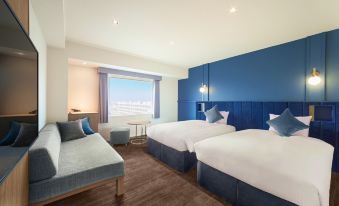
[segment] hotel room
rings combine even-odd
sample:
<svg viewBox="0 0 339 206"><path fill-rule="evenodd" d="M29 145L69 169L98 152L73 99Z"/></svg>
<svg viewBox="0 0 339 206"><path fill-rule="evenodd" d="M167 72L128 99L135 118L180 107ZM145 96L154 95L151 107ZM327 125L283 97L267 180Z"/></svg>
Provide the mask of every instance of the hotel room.
<svg viewBox="0 0 339 206"><path fill-rule="evenodd" d="M155 206L159 205L230 206L339 206L339 17L337 0L292 0L280 1L258 0L171 1L73 0L0 0L0 206L98 206L102 205Z"/></svg>

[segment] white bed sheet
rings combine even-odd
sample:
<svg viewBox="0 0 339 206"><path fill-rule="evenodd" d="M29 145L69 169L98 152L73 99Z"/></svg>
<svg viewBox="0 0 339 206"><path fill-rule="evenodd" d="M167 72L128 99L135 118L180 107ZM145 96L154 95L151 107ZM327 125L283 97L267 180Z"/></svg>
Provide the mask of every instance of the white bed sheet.
<svg viewBox="0 0 339 206"><path fill-rule="evenodd" d="M232 176L257 188L298 205L307 206L328 206L331 174L332 161L334 148L330 145L320 140L314 138L297 136L285 137L278 136L275 132L264 130L246 130L238 132L232 133L211 138L201 141L195 144L196 155L198 160L224 173Z"/></svg>
<svg viewBox="0 0 339 206"><path fill-rule="evenodd" d="M235 131L235 127L229 125L223 124L209 123L205 121L197 120L190 120L188 121L173 122L167 123L157 124L147 128L147 136L163 144L179 151L187 151L194 152L194 144L199 141L212 137L228 133Z"/></svg>

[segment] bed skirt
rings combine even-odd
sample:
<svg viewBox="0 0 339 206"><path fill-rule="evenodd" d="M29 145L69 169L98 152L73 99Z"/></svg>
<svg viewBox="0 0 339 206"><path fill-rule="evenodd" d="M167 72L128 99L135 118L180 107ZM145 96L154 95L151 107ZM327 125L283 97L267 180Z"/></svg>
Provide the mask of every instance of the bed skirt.
<svg viewBox="0 0 339 206"><path fill-rule="evenodd" d="M186 172L188 171L195 166L196 166L197 161L195 153L191 153L188 151L178 151L163 144L151 138L148 138L147 143L147 147L148 153L169 166L174 169L181 172Z"/></svg>
<svg viewBox="0 0 339 206"><path fill-rule="evenodd" d="M258 189L237 179L222 172L199 161L198 160L197 167L197 180L200 186L204 187L204 188L220 197L225 201L237 206L296 206L296 205L288 201L282 199L271 194Z"/></svg>

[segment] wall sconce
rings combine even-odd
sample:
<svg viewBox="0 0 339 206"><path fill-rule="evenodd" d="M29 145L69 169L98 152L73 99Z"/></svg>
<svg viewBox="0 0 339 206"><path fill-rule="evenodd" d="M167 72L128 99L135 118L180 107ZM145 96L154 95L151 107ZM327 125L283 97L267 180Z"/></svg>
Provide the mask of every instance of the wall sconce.
<svg viewBox="0 0 339 206"><path fill-rule="evenodd" d="M312 76L308 79L308 83L311 85L317 85L321 82L320 73L316 68L313 68L311 75Z"/></svg>
<svg viewBox="0 0 339 206"><path fill-rule="evenodd" d="M202 93L202 94L207 92L207 86L205 84L201 84L203 85L199 88L200 93Z"/></svg>
<svg viewBox="0 0 339 206"><path fill-rule="evenodd" d="M207 93L208 89L208 87L204 84L202 84L200 88L199 89L199 90L201 94L202 101L204 101L204 93Z"/></svg>

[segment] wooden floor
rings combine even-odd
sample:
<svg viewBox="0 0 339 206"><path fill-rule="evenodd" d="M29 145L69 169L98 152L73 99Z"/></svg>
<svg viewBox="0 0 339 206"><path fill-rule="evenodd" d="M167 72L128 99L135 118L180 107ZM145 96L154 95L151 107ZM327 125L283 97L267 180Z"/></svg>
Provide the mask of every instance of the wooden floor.
<svg viewBox="0 0 339 206"><path fill-rule="evenodd" d="M113 183L85 192L81 193L51 204L48 206L106 206L110 205L125 206L179 206L183 205L192 206L232 206L223 202L218 198L198 186L196 182L196 171L193 170L185 174L179 173L169 168L146 153L146 149L145 145L138 146L134 145L126 146L120 146L115 148L122 156L125 161L125 182L126 194L121 198L115 198L115 184ZM331 206L339 206L339 191L334 190L334 183L331 190ZM339 178L335 178L336 185L339 185Z"/></svg>
<svg viewBox="0 0 339 206"><path fill-rule="evenodd" d="M197 185L195 180L196 174L195 169L184 175L169 168L146 153L146 146L142 145L138 146L129 144L128 146L119 146L114 148L122 155L125 161L125 184L126 194L120 199L115 197L115 184L113 183L85 192L81 193L51 204L48 206L106 206L110 205L129 206L173 206L179 206L183 205L192 206L231 206L223 202Z"/></svg>

